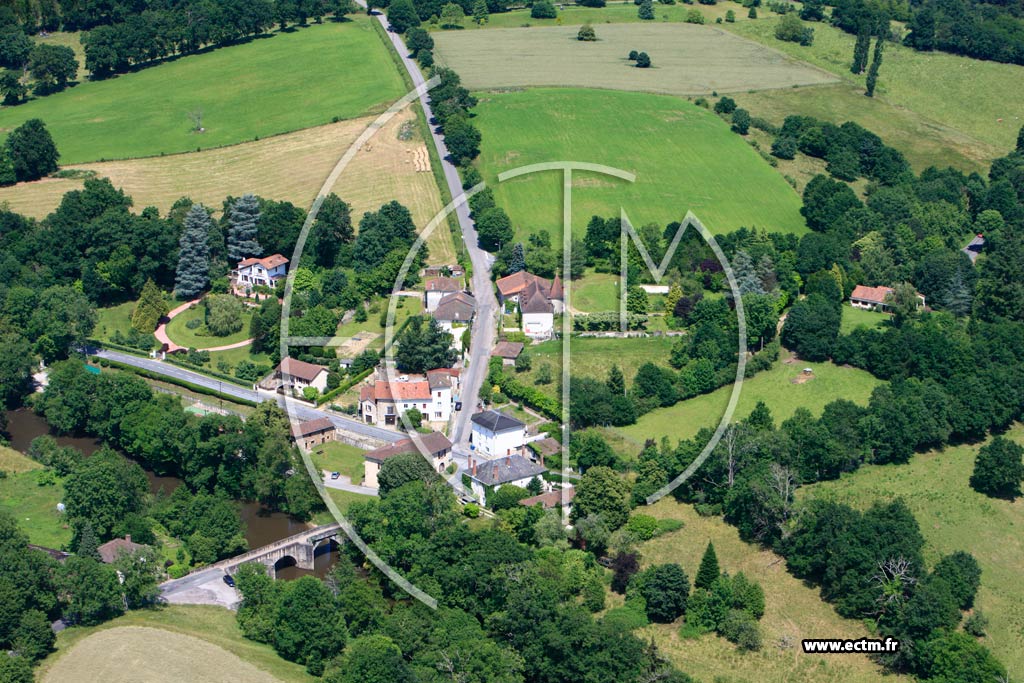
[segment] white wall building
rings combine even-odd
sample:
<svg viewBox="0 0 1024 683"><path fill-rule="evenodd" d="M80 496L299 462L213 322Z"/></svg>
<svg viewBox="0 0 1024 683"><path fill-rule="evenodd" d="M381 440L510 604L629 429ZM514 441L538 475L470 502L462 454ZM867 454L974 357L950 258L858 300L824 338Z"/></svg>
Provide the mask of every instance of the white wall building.
<svg viewBox="0 0 1024 683"><path fill-rule="evenodd" d="M472 415L471 420L472 425L471 442L476 453L485 458L494 458L520 454L525 441L526 433L526 425L518 419L497 411L488 410Z"/></svg>
<svg viewBox="0 0 1024 683"><path fill-rule="evenodd" d="M260 285L270 287L275 286L276 282L286 276L288 259L279 254L273 255L261 258L248 258L239 262L234 275L238 287L249 289Z"/></svg>

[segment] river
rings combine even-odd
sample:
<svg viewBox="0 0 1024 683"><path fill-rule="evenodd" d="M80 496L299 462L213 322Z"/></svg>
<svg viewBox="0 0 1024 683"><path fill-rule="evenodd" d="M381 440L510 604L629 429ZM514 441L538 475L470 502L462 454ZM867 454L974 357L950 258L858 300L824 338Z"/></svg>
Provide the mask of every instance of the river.
<svg viewBox="0 0 1024 683"><path fill-rule="evenodd" d="M29 409L7 411L8 431L11 447L23 453L27 453L32 440L39 436L50 434L61 445L75 448L90 456L103 446L101 442L90 437L58 435L52 432L46 420ZM284 513L270 511L256 502L242 502L240 516L244 524L246 540L250 548L256 548L301 532L310 526L306 523L295 519ZM337 549L316 557L314 571L302 570L295 567L278 568L277 578L289 579L308 574L324 576L337 558ZM143 467L151 493L170 493L183 483L181 479L171 476L160 476Z"/></svg>

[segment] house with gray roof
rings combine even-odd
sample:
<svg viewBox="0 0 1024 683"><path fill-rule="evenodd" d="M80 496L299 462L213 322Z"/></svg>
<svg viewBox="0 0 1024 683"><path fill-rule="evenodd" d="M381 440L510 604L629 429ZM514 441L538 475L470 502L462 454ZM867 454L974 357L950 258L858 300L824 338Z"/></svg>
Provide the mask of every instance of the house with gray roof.
<svg viewBox="0 0 1024 683"><path fill-rule="evenodd" d="M494 458L521 453L526 437L526 425L522 421L499 411L487 410L471 415L471 444L474 451L484 458Z"/></svg>
<svg viewBox="0 0 1024 683"><path fill-rule="evenodd" d="M489 460L478 461L474 458L470 458L470 469L468 474L471 488L474 494L482 499L485 506L488 491L493 491L505 485L511 485L525 488L535 478L542 478L547 469L543 466L519 455L510 455L505 457Z"/></svg>

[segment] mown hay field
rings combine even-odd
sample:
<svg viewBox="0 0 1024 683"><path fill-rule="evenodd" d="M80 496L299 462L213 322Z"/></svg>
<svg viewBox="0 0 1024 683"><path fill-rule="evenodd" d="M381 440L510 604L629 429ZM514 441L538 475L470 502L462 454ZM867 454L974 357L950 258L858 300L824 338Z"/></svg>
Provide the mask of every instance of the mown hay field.
<svg viewBox="0 0 1024 683"><path fill-rule="evenodd" d="M172 605L156 609L132 611L119 618L96 627L71 627L58 634L55 652L43 661L37 672L37 680L46 683L76 683L80 681L102 681L106 683L204 681L215 683L311 683L317 679L307 674L303 666L282 660L270 646L243 638L237 625L234 612L217 606Z"/></svg>
<svg viewBox="0 0 1024 683"><path fill-rule="evenodd" d="M165 213L177 199L186 196L219 210L225 197L252 192L266 198L289 201L307 210L333 167L373 118L363 117L233 146L178 155L74 165L79 169L107 178L133 198L136 211L152 205ZM409 208L420 229L441 209L441 201L423 141L415 124L416 112L408 108L391 119L355 156L332 190L352 205L354 221L393 198ZM56 207L64 193L82 187L82 179L49 178L0 189L0 201L16 212L42 219ZM427 244L436 263L451 263L454 259L454 247L447 224L438 225Z"/></svg>
<svg viewBox="0 0 1024 683"><path fill-rule="evenodd" d="M434 33L438 60L456 70L468 88L482 89L527 86L572 86L686 95L695 95L833 83L838 79L830 73L718 28L679 23L606 24L597 27L599 41L582 43L575 38L579 26ZM631 50L646 51L652 59L652 68L641 69L626 58Z"/></svg>
<svg viewBox="0 0 1024 683"><path fill-rule="evenodd" d="M797 233L806 232L797 192L749 145L714 113L678 98L641 93L587 89L540 88L523 91L481 94L474 121L482 133L482 149L477 163L498 204L507 211L520 238L545 228L557 240L562 228L562 178L559 172L548 171L497 183L498 173L530 164L555 161L573 161L603 164L636 174L635 183L589 172L574 173L572 230L581 237L591 216L617 217L624 207L634 225L680 221L690 209L712 233L724 233L742 226Z"/></svg>
<svg viewBox="0 0 1024 683"><path fill-rule="evenodd" d="M351 21L319 25L264 37L243 44L189 56L107 80L82 82L65 91L0 110L0 133L5 134L29 118L42 118L51 131L65 165L105 159L121 159L208 149L321 125L336 119L348 119L384 109L404 93L403 82L386 48L367 17L356 17ZM202 110L203 133L195 132L190 113Z"/></svg>

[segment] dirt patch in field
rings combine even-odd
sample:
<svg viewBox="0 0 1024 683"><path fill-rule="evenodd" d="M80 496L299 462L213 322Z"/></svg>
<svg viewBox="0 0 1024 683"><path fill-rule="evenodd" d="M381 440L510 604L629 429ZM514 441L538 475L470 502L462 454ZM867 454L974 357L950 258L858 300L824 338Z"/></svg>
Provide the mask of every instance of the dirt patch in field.
<svg viewBox="0 0 1024 683"><path fill-rule="evenodd" d="M341 358L354 358L363 352L374 341L382 335L364 331L352 337L337 347L337 355Z"/></svg>
<svg viewBox="0 0 1024 683"><path fill-rule="evenodd" d="M106 683L126 683L140 681L151 683L178 683L182 681L202 681L206 683L275 683L277 679L227 651L198 638L160 629L130 626L107 629L91 635L75 645L45 675L42 683L74 683L80 681L102 681Z"/></svg>

